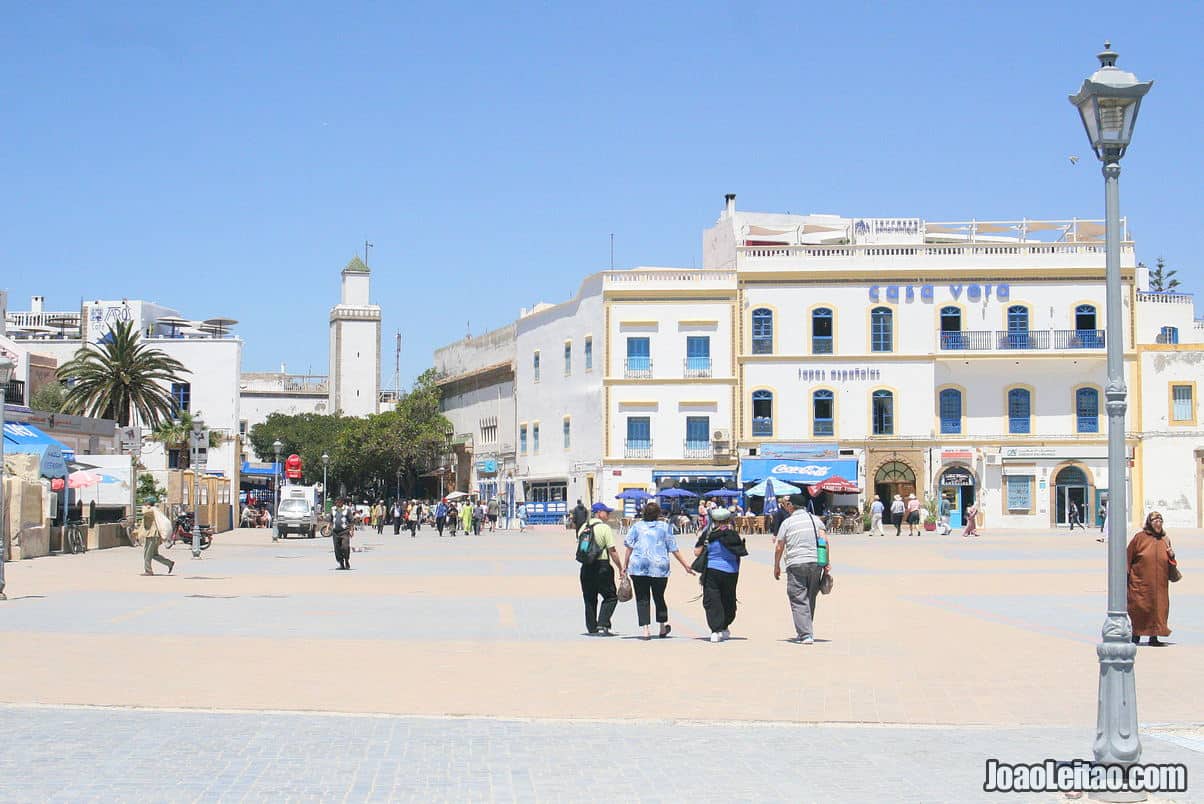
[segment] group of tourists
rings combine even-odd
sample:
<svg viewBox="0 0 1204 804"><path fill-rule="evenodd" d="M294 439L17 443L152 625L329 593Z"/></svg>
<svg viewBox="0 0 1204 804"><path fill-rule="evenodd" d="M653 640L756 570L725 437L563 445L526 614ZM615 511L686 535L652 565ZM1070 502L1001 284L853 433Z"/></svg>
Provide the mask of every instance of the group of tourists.
<svg viewBox="0 0 1204 804"><path fill-rule="evenodd" d="M609 521L613 509L598 501L587 511L580 500L574 510L580 583L584 604L587 635L613 636L613 615L620 600L634 597L641 639L651 640L653 614L662 639L672 631L665 594L673 558L687 574L700 576L702 606L713 644L729 639L738 608L737 590L743 557L748 555L747 543L732 524L732 510L719 506L711 507L689 558L680 549L673 529L654 500L647 503L623 539L622 556ZM793 642L811 645L814 641L814 618L818 594L832 590L825 522L808 510L806 495L795 494L787 502L791 509L774 521L774 578L779 581L785 568L787 592L795 633Z"/></svg>
<svg viewBox="0 0 1204 804"><path fill-rule="evenodd" d="M901 494L895 494L888 510L881 497L876 494L870 505L870 525L869 536L884 536L883 523L895 526L895 536L901 536L902 525L906 524L909 530L909 536L919 536L924 532L923 521L925 514L921 503L913 492L905 500ZM954 506L949 497L943 495L936 504L938 514L937 527L942 535L949 535L952 531L949 520ZM972 503L964 510L964 522L963 537L978 537L977 524L978 507L976 503Z"/></svg>

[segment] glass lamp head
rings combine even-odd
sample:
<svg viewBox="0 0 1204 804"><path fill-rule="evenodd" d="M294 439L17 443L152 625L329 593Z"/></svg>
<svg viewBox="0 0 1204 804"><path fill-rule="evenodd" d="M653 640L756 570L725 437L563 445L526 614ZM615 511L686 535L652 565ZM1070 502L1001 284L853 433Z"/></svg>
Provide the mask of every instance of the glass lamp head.
<svg viewBox="0 0 1204 804"><path fill-rule="evenodd" d="M0 386L6 386L11 380L14 372L15 366L14 362L6 356L0 355Z"/></svg>
<svg viewBox="0 0 1204 804"><path fill-rule="evenodd" d="M1097 54L1101 64L1101 68L1084 81L1078 93L1069 97L1070 102L1078 109L1092 148L1099 159L1105 163L1119 161L1130 144L1141 101L1154 82L1140 82L1134 74L1120 69L1116 65L1118 54L1110 49L1110 43L1106 42L1104 51Z"/></svg>

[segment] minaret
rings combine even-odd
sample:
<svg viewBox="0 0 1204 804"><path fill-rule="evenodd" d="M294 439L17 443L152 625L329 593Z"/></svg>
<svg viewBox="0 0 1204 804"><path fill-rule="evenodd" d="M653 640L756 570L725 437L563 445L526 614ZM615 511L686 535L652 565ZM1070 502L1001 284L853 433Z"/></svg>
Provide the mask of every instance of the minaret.
<svg viewBox="0 0 1204 804"><path fill-rule="evenodd" d="M329 382L329 412L340 411L347 416L364 416L378 412L380 370L381 307L370 303L370 269L356 256L342 271L341 303L332 308L330 315Z"/></svg>

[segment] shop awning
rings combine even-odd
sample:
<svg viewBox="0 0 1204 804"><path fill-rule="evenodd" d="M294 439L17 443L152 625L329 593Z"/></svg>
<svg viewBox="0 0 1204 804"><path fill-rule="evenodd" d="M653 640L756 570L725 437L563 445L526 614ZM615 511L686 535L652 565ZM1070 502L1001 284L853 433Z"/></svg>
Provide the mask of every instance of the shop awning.
<svg viewBox="0 0 1204 804"><path fill-rule="evenodd" d="M41 476L49 478L66 478L68 474L67 460L74 459L74 452L33 425L15 422L6 422L3 429L4 449L5 453L18 454L33 454L39 456L39 468Z"/></svg>
<svg viewBox="0 0 1204 804"><path fill-rule="evenodd" d="M849 480L857 477L857 460L815 460L811 461L768 458L746 458L741 461L741 482L759 481L772 477L775 481L780 480L795 484L813 485L836 475Z"/></svg>
<svg viewBox="0 0 1204 804"><path fill-rule="evenodd" d="M262 466L254 466L244 460L239 473L243 475L254 476L274 477L280 470L281 464L269 464Z"/></svg>

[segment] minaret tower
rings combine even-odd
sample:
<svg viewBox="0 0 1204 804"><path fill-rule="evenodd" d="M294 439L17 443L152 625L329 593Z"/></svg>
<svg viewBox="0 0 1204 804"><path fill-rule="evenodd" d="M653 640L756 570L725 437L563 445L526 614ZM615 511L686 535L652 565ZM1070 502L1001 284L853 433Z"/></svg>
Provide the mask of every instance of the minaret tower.
<svg viewBox="0 0 1204 804"><path fill-rule="evenodd" d="M377 413L380 387L381 307L370 303L370 269L357 255L342 271L341 303L332 308L330 315L330 331L329 412L340 411L347 416L363 416Z"/></svg>

